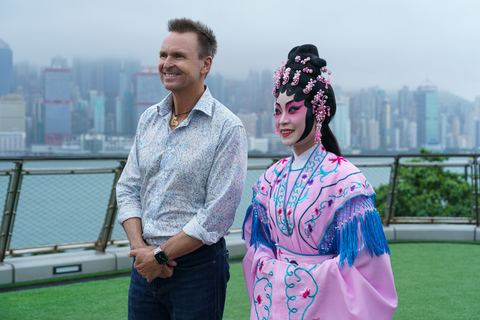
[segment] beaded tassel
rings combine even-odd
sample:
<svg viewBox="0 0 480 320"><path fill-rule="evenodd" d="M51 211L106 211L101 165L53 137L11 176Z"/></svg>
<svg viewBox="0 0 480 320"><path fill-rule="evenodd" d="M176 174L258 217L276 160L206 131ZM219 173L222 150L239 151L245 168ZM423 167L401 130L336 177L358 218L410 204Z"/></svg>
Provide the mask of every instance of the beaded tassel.
<svg viewBox="0 0 480 320"><path fill-rule="evenodd" d="M322 135L321 134L321 130L322 124L319 122L317 122L316 127L315 140L315 142L317 145L321 145L322 144L321 139Z"/></svg>

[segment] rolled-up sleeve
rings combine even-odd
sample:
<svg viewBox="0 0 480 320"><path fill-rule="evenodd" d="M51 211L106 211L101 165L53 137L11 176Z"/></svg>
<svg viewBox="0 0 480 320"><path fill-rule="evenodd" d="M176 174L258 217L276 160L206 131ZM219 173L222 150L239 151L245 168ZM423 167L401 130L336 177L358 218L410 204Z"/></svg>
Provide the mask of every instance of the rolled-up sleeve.
<svg viewBox="0 0 480 320"><path fill-rule="evenodd" d="M139 171L137 155L136 151L137 147L136 139L129 154L128 159L121 176L116 185L116 193L118 209L118 215L117 220L121 225L125 220L136 217L141 218L142 216L142 209L140 193L142 184L142 179Z"/></svg>
<svg viewBox="0 0 480 320"><path fill-rule="evenodd" d="M204 207L198 211L194 217L183 227L183 231L188 235L203 242L208 245L215 243L222 237L226 235L234 220L237 207L241 199L245 181L247 166L247 138L244 126L235 126L226 132L221 142L218 146L215 153L215 159L211 169L207 183L207 194Z"/></svg>

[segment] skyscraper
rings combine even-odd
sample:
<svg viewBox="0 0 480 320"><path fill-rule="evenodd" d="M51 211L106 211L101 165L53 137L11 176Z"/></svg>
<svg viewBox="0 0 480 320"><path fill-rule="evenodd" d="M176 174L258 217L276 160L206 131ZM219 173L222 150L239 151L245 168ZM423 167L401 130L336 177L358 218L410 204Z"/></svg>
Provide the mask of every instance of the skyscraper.
<svg viewBox="0 0 480 320"><path fill-rule="evenodd" d="M12 51L6 43L0 39L0 96L6 95L10 93L11 89L12 81L13 59Z"/></svg>
<svg viewBox="0 0 480 320"><path fill-rule="evenodd" d="M440 126L439 109L437 87L428 80L423 85L419 86L415 94L415 100L417 112L417 127L418 133L417 138L419 146L436 145L440 144Z"/></svg>
<svg viewBox="0 0 480 320"><path fill-rule="evenodd" d="M9 132L16 131L25 132L25 103L21 95L15 94L10 94L1 97L0 102L0 132Z"/></svg>
<svg viewBox="0 0 480 320"><path fill-rule="evenodd" d="M382 104L381 111L380 129L381 135L381 146L384 148L392 148L394 140L393 142L392 120L392 116L391 105L389 99L385 98Z"/></svg>
<svg viewBox="0 0 480 320"><path fill-rule="evenodd" d="M105 97L101 95L97 95L93 100L94 106L94 128L96 133L105 133Z"/></svg>
<svg viewBox="0 0 480 320"><path fill-rule="evenodd" d="M142 72L138 72L134 75L135 81L135 103L134 107L135 113L135 128L142 113L149 107L159 102L165 98L167 91L164 87L162 83L156 67L143 67Z"/></svg>
<svg viewBox="0 0 480 320"><path fill-rule="evenodd" d="M44 127L45 139L45 144L60 145L63 143L63 137L71 134L71 122L70 99L70 69L61 69L49 68L44 70L44 83L45 123Z"/></svg>
<svg viewBox="0 0 480 320"><path fill-rule="evenodd" d="M416 115L411 113L412 108L413 102L412 92L410 91L409 90L407 86L403 86L403 88L402 89L398 91L398 109L400 118L406 118L410 120L414 120Z"/></svg>
<svg viewBox="0 0 480 320"><path fill-rule="evenodd" d="M351 135L351 125L349 113L349 98L346 96L337 96L336 99L336 113L333 119L332 129L342 149L349 148L351 147L351 143L350 139Z"/></svg>

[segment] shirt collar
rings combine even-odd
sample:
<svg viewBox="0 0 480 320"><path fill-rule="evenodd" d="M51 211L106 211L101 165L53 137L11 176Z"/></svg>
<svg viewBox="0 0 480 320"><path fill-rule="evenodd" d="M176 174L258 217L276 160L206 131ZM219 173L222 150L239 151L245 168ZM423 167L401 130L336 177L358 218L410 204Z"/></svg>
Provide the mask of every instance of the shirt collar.
<svg viewBox="0 0 480 320"><path fill-rule="evenodd" d="M202 112L209 116L213 115L212 114L213 104L213 97L210 92L208 87L205 84L205 91L192 110L192 111L197 110ZM161 102L157 104L157 113L162 117L166 115L171 111L173 102L173 96L171 92L170 92L165 99Z"/></svg>

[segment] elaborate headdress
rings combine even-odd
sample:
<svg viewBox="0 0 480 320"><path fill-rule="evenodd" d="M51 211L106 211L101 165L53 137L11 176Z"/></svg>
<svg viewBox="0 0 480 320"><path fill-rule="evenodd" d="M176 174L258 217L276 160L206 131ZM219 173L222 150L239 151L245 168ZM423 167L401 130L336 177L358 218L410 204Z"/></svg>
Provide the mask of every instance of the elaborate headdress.
<svg viewBox="0 0 480 320"><path fill-rule="evenodd" d="M312 111L307 113L306 122L306 129L299 141L305 138L311 131L314 117L317 121L316 133L315 138L317 144L321 144L322 129L322 122L327 126L330 119L334 115L336 107L334 94L330 85L330 81L329 77L331 72L326 69L327 62L323 59L319 58L316 46L312 45L302 45L292 49L288 55L288 60L286 64L282 64L274 73L275 84L273 92L274 97L277 98L280 93L287 91L288 96L294 95L294 101L305 101L305 106ZM328 74L328 79L323 76Z"/></svg>

